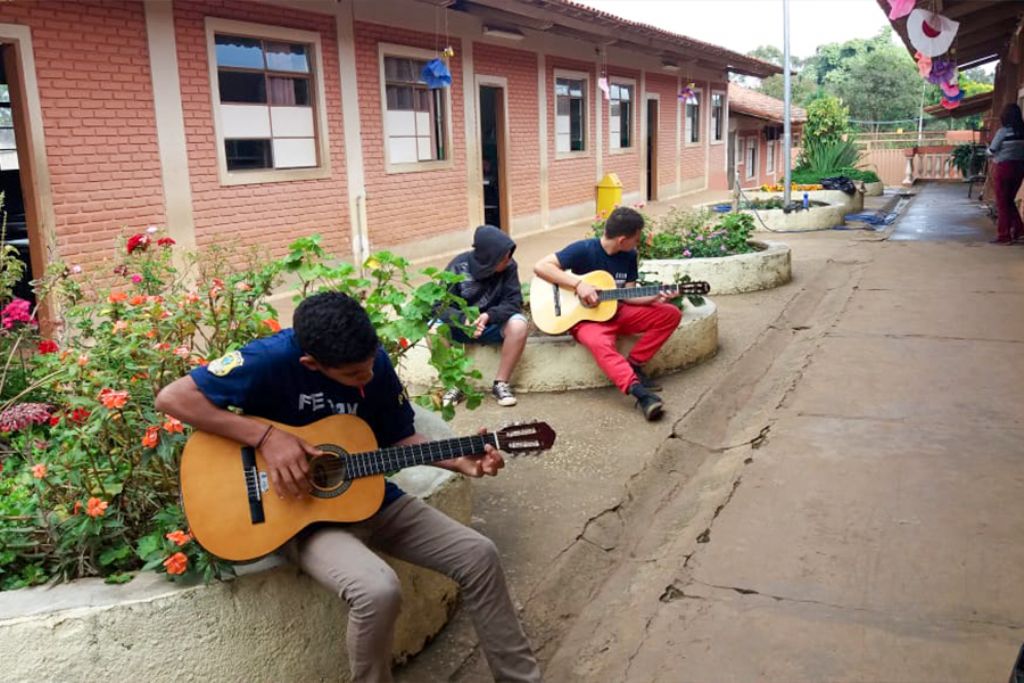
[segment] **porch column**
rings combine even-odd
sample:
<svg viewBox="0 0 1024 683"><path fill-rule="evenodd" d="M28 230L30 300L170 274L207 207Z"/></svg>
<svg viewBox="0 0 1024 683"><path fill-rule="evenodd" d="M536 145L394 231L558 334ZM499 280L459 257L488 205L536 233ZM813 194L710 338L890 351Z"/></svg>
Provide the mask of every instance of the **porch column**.
<svg viewBox="0 0 1024 683"><path fill-rule="evenodd" d="M360 100L356 69L353 18L354 9L351 0L341 0L335 12L335 21L338 45L339 72L343 124L347 190L348 194L351 243L354 263L359 269L371 254L371 248L367 224L365 175L361 137Z"/></svg>

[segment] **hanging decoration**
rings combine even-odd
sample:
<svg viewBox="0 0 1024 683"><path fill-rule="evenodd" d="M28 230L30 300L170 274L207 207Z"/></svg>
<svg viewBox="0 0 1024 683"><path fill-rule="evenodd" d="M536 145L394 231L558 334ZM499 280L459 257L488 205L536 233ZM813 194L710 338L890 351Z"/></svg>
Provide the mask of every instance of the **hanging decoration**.
<svg viewBox="0 0 1024 683"><path fill-rule="evenodd" d="M921 9L915 9L910 13L907 23L907 34L912 45L922 54L929 57L936 57L948 51L957 34L959 27L959 22L954 21L942 15Z"/></svg>
<svg viewBox="0 0 1024 683"><path fill-rule="evenodd" d="M932 67L932 58L918 52L914 55L917 62L917 66L920 76L926 79L929 77Z"/></svg>
<svg viewBox="0 0 1024 683"><path fill-rule="evenodd" d="M429 88L433 89L451 87L452 79L447 63L442 58L436 58L427 62L421 71L420 78L426 83Z"/></svg>
<svg viewBox="0 0 1024 683"><path fill-rule="evenodd" d="M945 97L941 98L941 105L944 109L949 110L955 109L961 105L959 99L955 100L951 100Z"/></svg>
<svg viewBox="0 0 1024 683"><path fill-rule="evenodd" d="M610 100L610 90L608 78L602 73L598 80L598 87L603 92L605 100Z"/></svg>
<svg viewBox="0 0 1024 683"><path fill-rule="evenodd" d="M889 20L895 20L908 15L914 8L915 0L889 0L890 9L889 16Z"/></svg>
<svg viewBox="0 0 1024 683"><path fill-rule="evenodd" d="M940 83L940 87L943 93L947 98L954 99L962 95L957 82L953 81L944 81Z"/></svg>
<svg viewBox="0 0 1024 683"><path fill-rule="evenodd" d="M690 82L679 91L678 96L678 100L685 103L696 95L696 87L694 82Z"/></svg>
<svg viewBox="0 0 1024 683"><path fill-rule="evenodd" d="M948 82L956 78L957 70L955 61L946 58L932 59L932 67L927 79L931 83L938 85L944 82Z"/></svg>

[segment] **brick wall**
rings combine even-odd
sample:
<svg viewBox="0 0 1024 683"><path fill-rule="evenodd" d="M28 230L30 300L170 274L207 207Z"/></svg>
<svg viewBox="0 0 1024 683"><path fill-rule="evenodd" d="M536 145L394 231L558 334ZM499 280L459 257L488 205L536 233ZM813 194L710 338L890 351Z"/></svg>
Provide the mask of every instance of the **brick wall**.
<svg viewBox="0 0 1024 683"><path fill-rule="evenodd" d="M113 255L114 241L124 227L134 230L165 221L143 5L137 2L82 0L67 2L49 1L45 3L0 3L0 22L28 25L31 29L56 219L56 242L60 258L95 273L103 260Z"/></svg>
<svg viewBox="0 0 1024 683"><path fill-rule="evenodd" d="M382 42L430 50L437 48L435 35L357 21L355 28L356 67L359 90L369 235L373 248L420 240L469 226L463 102L462 46L456 38L449 41L456 54L450 62L452 81L450 92L452 130L450 131L452 163L450 168L407 173L388 174L385 170L383 122L378 44Z"/></svg>
<svg viewBox="0 0 1024 683"><path fill-rule="evenodd" d="M632 136L632 147L626 150L618 150L612 154L610 144L610 102L599 88L594 87L594 93L599 99L602 122L602 138L600 142L603 152L603 173L615 172L623 185L623 194L641 191L641 182L642 155L646 153L646 139L640 137L641 127L639 118L646 115L646 110L640 95L640 72L610 65L607 69L609 80L619 77L631 79L635 82L633 107Z"/></svg>
<svg viewBox="0 0 1024 683"><path fill-rule="evenodd" d="M727 159L729 135L726 111L728 104L726 99L722 115L722 142L717 144L712 139L709 151L709 189L718 190L728 189L727 168ZM712 82L710 85L711 91L718 91L726 95L728 87L728 82ZM709 109L708 116L708 136L712 135L710 113ZM709 94L708 103L709 108L711 103Z"/></svg>
<svg viewBox="0 0 1024 683"><path fill-rule="evenodd" d="M505 165L507 172L512 216L524 216L538 213L540 209L540 148L538 130L538 106L537 77L538 61L535 53L478 43L472 45L474 66L476 74L506 77L509 84L506 92L507 102L509 143Z"/></svg>
<svg viewBox="0 0 1024 683"><path fill-rule="evenodd" d="M200 248L212 244L259 245L268 248L274 256L282 255L290 242L299 237L315 233L323 235L325 249L349 261L351 254L345 167L337 43L334 19L327 16L240 0L174 0L174 15L197 244ZM208 16L317 32L320 36L324 74L316 74L325 84L331 176L325 179L288 181L222 187L219 180L204 20Z"/></svg>
<svg viewBox="0 0 1024 683"><path fill-rule="evenodd" d="M553 209L595 200L596 170L596 126L593 114L593 98L601 93L597 88L597 77L594 64L547 56L546 61L548 91L547 102L549 177L549 206ZM578 72L584 72L590 75L587 95L586 138L586 156L556 159L555 146L555 97L554 92L555 80L554 69L563 69Z"/></svg>
<svg viewBox="0 0 1024 683"><path fill-rule="evenodd" d="M709 83L705 81L694 81L695 87L701 91L700 103L702 108L699 113L700 141L692 146L688 146L689 139L684 108L682 122L683 145L681 152L681 175L683 180L701 178L705 176L706 165L705 161L706 155L705 145L708 133L708 118L710 103L710 94ZM685 76L683 80L684 85L689 82Z"/></svg>

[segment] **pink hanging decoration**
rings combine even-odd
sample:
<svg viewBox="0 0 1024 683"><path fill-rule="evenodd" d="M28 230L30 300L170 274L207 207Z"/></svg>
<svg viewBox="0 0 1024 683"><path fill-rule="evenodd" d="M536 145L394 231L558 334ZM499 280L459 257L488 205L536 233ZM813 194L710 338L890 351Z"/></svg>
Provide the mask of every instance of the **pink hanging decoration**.
<svg viewBox="0 0 1024 683"><path fill-rule="evenodd" d="M606 100L610 100L610 89L608 79L603 76L598 78L598 85L599 89L603 92Z"/></svg>
<svg viewBox="0 0 1024 683"><path fill-rule="evenodd" d="M928 78L932 68L932 58L918 52L914 55L917 62L917 66L919 73L922 78Z"/></svg>
<svg viewBox="0 0 1024 683"><path fill-rule="evenodd" d="M941 100L942 107L948 110L953 110L960 106L960 100L950 100L944 97Z"/></svg>
<svg viewBox="0 0 1024 683"><path fill-rule="evenodd" d="M680 90L678 94L678 100L684 102L694 97L696 93L694 83L689 83Z"/></svg>
<svg viewBox="0 0 1024 683"><path fill-rule="evenodd" d="M934 57L941 55L949 50L958 32L959 23L939 14L935 14L923 9L913 9L907 21L907 35L910 42L916 50L927 56Z"/></svg>
<svg viewBox="0 0 1024 683"><path fill-rule="evenodd" d="M940 87L945 95L950 98L955 98L961 91L957 83L944 81L940 83Z"/></svg>
<svg viewBox="0 0 1024 683"><path fill-rule="evenodd" d="M891 20L895 20L908 15L914 8L915 0L889 0L890 7L889 18Z"/></svg>

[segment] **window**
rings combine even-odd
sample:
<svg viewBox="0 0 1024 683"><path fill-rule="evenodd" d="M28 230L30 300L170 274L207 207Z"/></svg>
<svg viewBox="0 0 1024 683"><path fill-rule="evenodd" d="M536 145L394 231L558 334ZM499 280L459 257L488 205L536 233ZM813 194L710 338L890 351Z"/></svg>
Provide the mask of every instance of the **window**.
<svg viewBox="0 0 1024 683"><path fill-rule="evenodd" d="M734 162L736 166L743 165L744 157L744 148L745 140L742 138L734 137L736 144L734 151Z"/></svg>
<svg viewBox="0 0 1024 683"><path fill-rule="evenodd" d="M17 170L19 167L16 148L9 88L8 84L0 84L0 170Z"/></svg>
<svg viewBox="0 0 1024 683"><path fill-rule="evenodd" d="M621 83L611 83L609 99L609 148L612 150L629 148L633 146L633 140L632 133L634 116L635 86Z"/></svg>
<svg viewBox="0 0 1024 683"><path fill-rule="evenodd" d="M700 100L701 94L698 90L686 99L686 140L688 144L694 144L700 142Z"/></svg>
<svg viewBox="0 0 1024 683"><path fill-rule="evenodd" d="M587 82L585 78L575 78L557 77L555 84L556 110L555 125L556 153L560 154L585 151L586 147L585 131L586 123Z"/></svg>
<svg viewBox="0 0 1024 683"><path fill-rule="evenodd" d="M388 164L421 164L427 162L445 161L449 157L447 127L447 109L449 89L445 88L430 89L420 75L429 57L385 54L383 60L385 91L385 123L387 158Z"/></svg>
<svg viewBox="0 0 1024 683"><path fill-rule="evenodd" d="M724 93L713 93L711 99L711 142L721 142L724 138Z"/></svg>
<svg viewBox="0 0 1024 683"><path fill-rule="evenodd" d="M756 177L757 173L758 153L758 142L757 138L751 138L746 141L746 178L750 179Z"/></svg>
<svg viewBox="0 0 1024 683"><path fill-rule="evenodd" d="M216 88L223 148L227 172L267 169L307 169L319 166L312 58L312 44L215 32L214 37L214 52L216 60Z"/></svg>
<svg viewBox="0 0 1024 683"><path fill-rule="evenodd" d="M772 175L776 172L776 143L774 140L767 143L766 158L766 170L767 174Z"/></svg>

